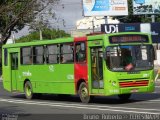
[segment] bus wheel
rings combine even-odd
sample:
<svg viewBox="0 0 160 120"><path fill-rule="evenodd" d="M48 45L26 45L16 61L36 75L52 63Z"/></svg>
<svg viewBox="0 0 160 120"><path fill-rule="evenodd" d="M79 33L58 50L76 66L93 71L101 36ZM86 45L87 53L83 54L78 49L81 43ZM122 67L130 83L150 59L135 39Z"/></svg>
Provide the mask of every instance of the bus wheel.
<svg viewBox="0 0 160 120"><path fill-rule="evenodd" d="M131 96L131 94L121 94L117 96L121 99L119 100L128 100Z"/></svg>
<svg viewBox="0 0 160 120"><path fill-rule="evenodd" d="M89 103L90 101L90 97L88 89L85 82L82 82L79 87L78 93L79 93L80 98L83 103Z"/></svg>
<svg viewBox="0 0 160 120"><path fill-rule="evenodd" d="M31 83L28 81L27 81L24 86L25 97L28 99L32 99L33 97L33 91Z"/></svg>

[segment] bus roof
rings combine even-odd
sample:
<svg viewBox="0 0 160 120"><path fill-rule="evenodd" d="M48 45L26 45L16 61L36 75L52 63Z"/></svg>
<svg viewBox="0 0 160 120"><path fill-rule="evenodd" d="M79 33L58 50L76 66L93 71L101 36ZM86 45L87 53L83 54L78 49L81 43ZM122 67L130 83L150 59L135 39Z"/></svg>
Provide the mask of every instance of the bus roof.
<svg viewBox="0 0 160 120"><path fill-rule="evenodd" d="M69 42L73 42L75 38L73 37L70 37L66 38L59 38L51 40L38 40L30 42L17 43L13 44L9 44L3 45L3 48L8 48L15 47L26 46L41 45L47 44L62 43ZM146 33L136 32L120 32L118 33L104 34L100 34L96 35L86 36L88 41L92 40L90 41L95 40L100 40L104 38L106 36L111 36L116 35L114 36L119 35L135 34L146 35L150 35ZM80 38L85 38L83 37L77 37ZM151 42L150 40L149 43Z"/></svg>
<svg viewBox="0 0 160 120"><path fill-rule="evenodd" d="M59 38L51 40L35 40L31 42L25 42L21 43L9 44L3 45L3 48L17 47L24 46L41 45L46 44L52 44L53 42L53 44L58 42L59 43L69 42L73 42L74 40L74 38L73 37L70 37L66 38Z"/></svg>

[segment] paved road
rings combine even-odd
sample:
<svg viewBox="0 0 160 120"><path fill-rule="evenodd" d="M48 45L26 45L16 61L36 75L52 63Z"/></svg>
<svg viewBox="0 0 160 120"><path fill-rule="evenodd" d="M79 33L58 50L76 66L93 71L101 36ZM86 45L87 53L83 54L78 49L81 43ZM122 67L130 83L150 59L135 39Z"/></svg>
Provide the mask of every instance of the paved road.
<svg viewBox="0 0 160 120"><path fill-rule="evenodd" d="M0 119L5 120L26 120L47 120L45 119L56 120L99 120L97 119L105 120L112 119L123 120L121 119L128 120L138 120L142 119L153 120L160 119L160 79L158 80L156 84L156 88L154 93L138 94L133 94L130 100L126 102L123 102L119 100L117 96L107 97L95 97L95 98L92 103L88 104L84 104L80 102L79 98L76 96L68 96L64 98L60 98L55 95L43 95L41 98L32 100L26 100L24 96L24 94L14 93L10 93L4 90L2 85L2 81L0 77Z"/></svg>
<svg viewBox="0 0 160 120"><path fill-rule="evenodd" d="M74 119L72 120L79 119L83 120L86 119L107 119L110 117L118 117L118 120L122 118L127 120L128 119L142 119L147 117L149 117L145 115L151 115L150 117L154 119L156 119L154 118L160 119L160 87L156 86L156 90L154 93L140 94L134 94L129 101L125 102L120 101L117 96L107 97L96 97L93 101L93 102L89 104L82 104L77 96L68 96L64 98L60 98L55 95L43 95L41 98L32 100L26 100L23 94L14 93L10 93L4 90L2 84L2 82L0 82L0 113L2 116L2 118L14 118L14 120L25 119L31 119L29 120L38 119L58 119L69 120ZM155 85L160 85L160 82L159 82ZM110 115L113 114L116 116L107 116Z"/></svg>
<svg viewBox="0 0 160 120"><path fill-rule="evenodd" d="M105 97L95 97L95 99L91 102L93 103L85 104L81 103L78 96L67 96L63 98L59 98L58 96L54 95L42 95L41 98L36 99L32 100L26 100L24 96L24 94L14 93L10 93L4 90L2 84L2 80L0 80L0 119L7 120L11 119L14 120L26 120L24 119L29 120L27 119L34 120L39 120L43 119L44 120L49 119L54 120L54 119L58 120L62 119L63 120L95 120L100 119L104 120L113 119L122 120L122 119L126 120L131 119L138 120L142 119L153 120L160 119L160 78L156 83L156 88L154 93L138 94L133 94L130 100L126 102L123 102L119 100L117 96Z"/></svg>

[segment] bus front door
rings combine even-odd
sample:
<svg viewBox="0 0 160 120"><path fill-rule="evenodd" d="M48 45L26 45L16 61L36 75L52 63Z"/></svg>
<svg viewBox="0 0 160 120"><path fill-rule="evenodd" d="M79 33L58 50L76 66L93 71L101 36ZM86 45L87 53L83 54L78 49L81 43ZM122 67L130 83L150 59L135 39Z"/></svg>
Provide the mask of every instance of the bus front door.
<svg viewBox="0 0 160 120"><path fill-rule="evenodd" d="M13 91L17 90L17 78L18 64L18 53L16 52L14 53L10 53L11 59L11 90Z"/></svg>
<svg viewBox="0 0 160 120"><path fill-rule="evenodd" d="M91 81L92 89L92 93L100 93L100 91L104 88L103 77L103 54L102 47L95 47L90 49L92 50L90 51L91 53Z"/></svg>

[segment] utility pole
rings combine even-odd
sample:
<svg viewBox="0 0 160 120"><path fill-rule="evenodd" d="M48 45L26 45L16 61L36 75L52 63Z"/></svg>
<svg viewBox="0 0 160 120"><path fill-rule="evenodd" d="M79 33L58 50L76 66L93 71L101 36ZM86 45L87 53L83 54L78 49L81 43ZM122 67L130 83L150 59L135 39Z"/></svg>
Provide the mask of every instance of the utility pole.
<svg viewBox="0 0 160 120"><path fill-rule="evenodd" d="M94 33L95 29L94 31L95 27L94 22L94 16L92 20L92 21L93 33Z"/></svg>
<svg viewBox="0 0 160 120"><path fill-rule="evenodd" d="M156 22L155 21L155 15L151 15L152 23Z"/></svg>
<svg viewBox="0 0 160 120"><path fill-rule="evenodd" d="M104 17L105 21L105 24L108 24L108 16L106 16Z"/></svg>

